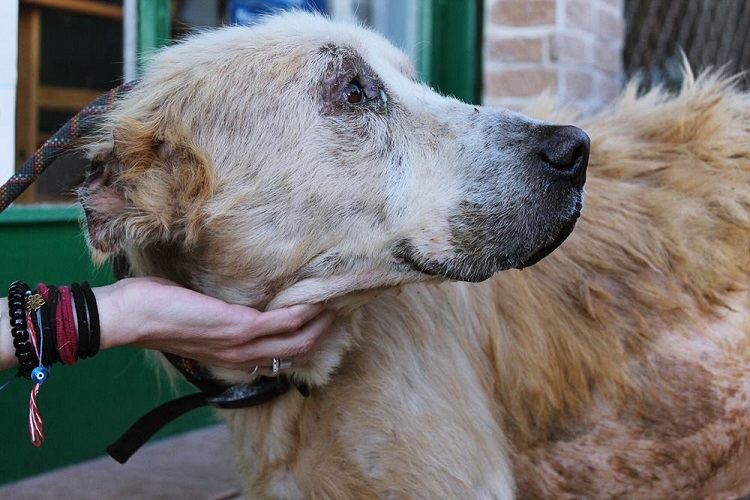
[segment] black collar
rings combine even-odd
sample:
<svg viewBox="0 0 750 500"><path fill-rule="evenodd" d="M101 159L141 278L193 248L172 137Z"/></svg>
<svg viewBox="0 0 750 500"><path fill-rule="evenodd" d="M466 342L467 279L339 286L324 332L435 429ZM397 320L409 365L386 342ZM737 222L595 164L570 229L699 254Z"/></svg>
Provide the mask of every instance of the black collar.
<svg viewBox="0 0 750 500"><path fill-rule="evenodd" d="M262 405L288 392L293 385L306 398L309 394L309 389L305 385L292 382L284 375L276 377L259 377L250 383L239 385L231 385L225 384L211 377L205 368L195 361L168 353L163 353L167 359L199 392L167 402L150 411L133 424L116 442L107 447L107 453L120 463L124 463L163 426L187 412L209 404L222 409L234 409Z"/></svg>

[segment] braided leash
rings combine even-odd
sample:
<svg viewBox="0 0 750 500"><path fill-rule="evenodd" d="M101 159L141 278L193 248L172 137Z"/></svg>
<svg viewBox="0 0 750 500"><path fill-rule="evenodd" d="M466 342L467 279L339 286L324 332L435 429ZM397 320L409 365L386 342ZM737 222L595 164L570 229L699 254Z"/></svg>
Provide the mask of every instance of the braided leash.
<svg viewBox="0 0 750 500"><path fill-rule="evenodd" d="M28 187L38 178L40 174L62 154L73 146L79 138L83 137L92 130L102 115L110 110L116 99L134 87L136 83L130 82L112 89L98 98L72 118L38 149L22 166L0 189L0 213L4 210Z"/></svg>

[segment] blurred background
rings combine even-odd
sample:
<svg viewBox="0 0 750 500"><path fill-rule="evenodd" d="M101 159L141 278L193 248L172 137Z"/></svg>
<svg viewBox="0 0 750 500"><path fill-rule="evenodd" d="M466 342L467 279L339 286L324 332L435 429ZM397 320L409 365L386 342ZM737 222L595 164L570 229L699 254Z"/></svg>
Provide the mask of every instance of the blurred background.
<svg viewBox="0 0 750 500"><path fill-rule="evenodd" d="M379 31L411 56L422 79L440 91L468 102L521 109L545 90L584 114L595 113L618 95L627 80L637 79L644 90L656 85L679 88L684 57L696 71L717 66L732 74L750 69L750 0L737 0L0 0L0 182L4 180L70 117L108 88L136 78L148 61L148 54L194 31L229 24L251 24L277 9L297 8L317 11L336 19L361 22ZM56 370L39 398L49 437L41 450L30 445L25 426L28 386L21 381L0 392L0 485L13 482L102 455L105 447L141 414L171 397L171 392L155 382L154 372L138 351L125 349L103 354L78 366ZM98 285L113 280L108 267L94 269L89 261L79 227L80 211L74 204L73 190L82 178L85 164L72 154L60 159L15 205L0 215L0 286L17 279L63 284L87 279ZM160 437L179 435L203 438L186 449L210 445L215 440L202 434L183 433L216 423L208 410L172 423ZM157 492L157 485L140 478L144 491ZM12 498L20 493L0 487L0 498ZM195 469L204 473L217 465L210 462ZM164 458L179 465L187 457ZM0 385L13 374L0 372ZM127 467L112 473L127 478Z"/></svg>

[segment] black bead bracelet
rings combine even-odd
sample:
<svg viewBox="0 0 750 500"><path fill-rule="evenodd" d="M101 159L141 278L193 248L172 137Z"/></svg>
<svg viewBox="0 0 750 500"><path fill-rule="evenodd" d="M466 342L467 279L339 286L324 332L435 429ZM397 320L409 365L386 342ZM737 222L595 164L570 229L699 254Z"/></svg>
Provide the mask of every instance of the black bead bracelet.
<svg viewBox="0 0 750 500"><path fill-rule="evenodd" d="M10 320L11 331L14 341L15 355L19 362L18 376L30 379L31 373L36 365L36 357L33 351L33 346L29 338L28 327L26 320L26 309L25 304L26 296L30 293L30 289L24 282L16 281L11 284L8 291L8 305Z"/></svg>

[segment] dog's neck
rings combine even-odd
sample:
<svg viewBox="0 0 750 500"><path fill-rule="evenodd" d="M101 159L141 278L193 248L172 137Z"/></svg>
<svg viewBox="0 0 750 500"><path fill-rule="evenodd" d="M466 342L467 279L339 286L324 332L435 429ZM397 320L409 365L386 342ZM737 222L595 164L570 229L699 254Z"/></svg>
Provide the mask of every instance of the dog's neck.
<svg viewBox="0 0 750 500"><path fill-rule="evenodd" d="M313 360L307 366L299 366L284 372L296 380L310 386L320 386L326 384L345 355L356 342L349 327L352 314L383 292L397 283L397 275L390 277L386 272L374 272L317 278L298 279L299 273L292 273L287 277L268 280L256 275L239 279L235 276L223 276L219 273L202 269L200 248L186 249L179 243L152 245L129 249L125 257L118 259L122 273L133 276L156 276L168 279L187 287L232 303L242 304L260 310L268 310L303 303L325 303L326 308L337 311L337 319L318 346ZM210 376L223 383L244 384L251 382L257 375L211 367L206 367Z"/></svg>

